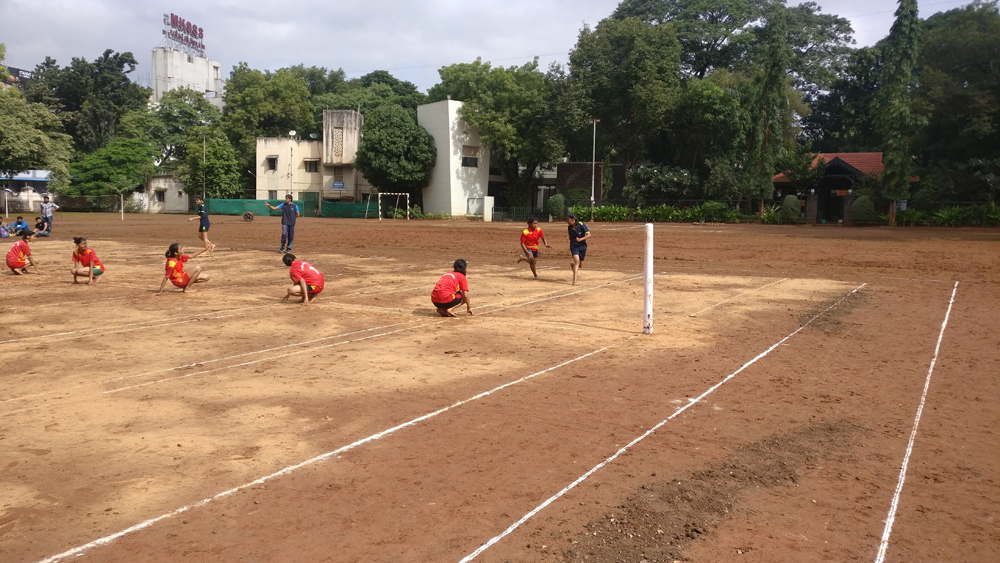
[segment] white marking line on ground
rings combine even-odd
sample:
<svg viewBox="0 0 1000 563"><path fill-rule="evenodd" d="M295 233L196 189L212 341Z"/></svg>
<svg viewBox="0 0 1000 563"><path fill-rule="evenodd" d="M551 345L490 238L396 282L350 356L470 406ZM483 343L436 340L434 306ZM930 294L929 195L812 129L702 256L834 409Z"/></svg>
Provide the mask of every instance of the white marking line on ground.
<svg viewBox="0 0 1000 563"><path fill-rule="evenodd" d="M396 426L392 427L329 452L314 457L252 481L227 490L192 504L184 506L159 516L147 520L126 529L41 560L39 563L54 563L70 556L79 555L92 548L108 544L122 537L149 527L158 522L172 517L192 509L201 507L247 488L262 484L275 478L289 474L304 467L323 461L357 447L387 436L407 427L412 426L451 410L493 394L506 388L519 384L536 377L603 352L614 346L632 340L633 336L612 344L496 387L463 400L461 400Z"/></svg>
<svg viewBox="0 0 1000 563"><path fill-rule="evenodd" d="M404 323L399 323L366 329L273 348L205 361L194 364L189 364L133 375L104 380L97 383L104 383L140 377L202 365L287 348L305 345L345 336L408 324L417 321L408 321ZM102 394L114 393L122 390L181 379L192 376L215 372L237 367L254 364L266 360L258 360L204 371L171 378L167 378L147 383L102 392ZM0 403L37 397L67 391L85 386L79 385L52 391L3 400ZM527 302L529 304L564 297L611 285L614 281L602 285L545 299ZM50 403L8 411L3 415L9 415L51 406L56 403ZM483 315L497 312L519 306L524 304L515 304L501 307L493 311L486 311ZM306 349L294 354L326 348L335 345L328 345ZM402 332L427 325L426 324L376 336L380 336ZM563 291L567 288L552 291L534 295L535 297ZM488 304L476 308L496 307L501 304ZM375 336L335 344L338 345L367 339ZM285 357L292 354L287 354L266 359L275 359ZM631 278L624 280L617 280L624 282L635 278ZM437 324L444 321L438 321L430 324ZM65 404L65 400L57 404Z"/></svg>
<svg viewBox="0 0 1000 563"><path fill-rule="evenodd" d="M933 371L937 361L944 334L954 302L959 282L955 282L946 314L943 320L932 358L929 367L922 393L915 416L899 475L898 480L890 506L875 563L883 563L885 558L898 505L900 495L904 485L909 459L911 455L930 384Z"/></svg>
<svg viewBox="0 0 1000 563"><path fill-rule="evenodd" d="M155 328L160 325L152 326L138 326L141 325L149 325L182 319L195 319L219 313L228 313L236 311L243 311L264 308L274 306L275 304L264 305L222 310L170 318L136 322L117 325L109 327L101 327L58 333L5 340L0 342L2 344L17 342L28 340L44 339L75 334L80 334L83 336L106 334L105 332L96 332L105 329L119 329L131 327L136 327L129 330L139 330L147 328Z"/></svg>
<svg viewBox="0 0 1000 563"><path fill-rule="evenodd" d="M692 406L698 403L724 384L803 330L822 315L834 308L868 284L863 283L829 307L816 315L793 332L783 338L727 376L694 399L689 398L687 404L679 408L672 414L627 444L612 455L592 468L567 486L543 502L509 527L500 534L494 537L462 559L459 563L468 563L489 548L514 531L532 517L556 500L581 483L603 467L616 459L631 448Z"/></svg>
<svg viewBox="0 0 1000 563"><path fill-rule="evenodd" d="M748 294L759 291L768 287L787 281L790 278L783 278L760 287L746 291L726 299L704 309L698 311L689 315L691 317L695 317L700 314L709 311L723 304Z"/></svg>

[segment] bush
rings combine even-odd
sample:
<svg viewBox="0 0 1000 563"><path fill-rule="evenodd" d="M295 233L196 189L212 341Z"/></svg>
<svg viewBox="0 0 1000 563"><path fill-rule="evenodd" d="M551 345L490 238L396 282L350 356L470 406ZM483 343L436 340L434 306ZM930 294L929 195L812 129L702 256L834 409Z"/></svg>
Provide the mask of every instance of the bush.
<svg viewBox="0 0 1000 563"><path fill-rule="evenodd" d="M765 224L776 225L782 224L782 218L781 207L776 204L764 206L762 222Z"/></svg>
<svg viewBox="0 0 1000 563"><path fill-rule="evenodd" d="M916 209L909 208L905 210L899 211L896 216L896 221L898 225L910 226L925 225L927 224L927 215L923 212Z"/></svg>
<svg viewBox="0 0 1000 563"><path fill-rule="evenodd" d="M934 214L933 219L934 224L941 226L945 226L958 227L964 224L966 217L966 210L956 206L940 210Z"/></svg>
<svg viewBox="0 0 1000 563"><path fill-rule="evenodd" d="M627 207L619 205L604 205L606 206L594 207L594 217L595 221L610 222L621 222L628 221L630 216L630 209Z"/></svg>
<svg viewBox="0 0 1000 563"><path fill-rule="evenodd" d="M644 222L668 222L675 221L679 210L675 206L665 205L660 205L643 209L637 209L635 213L635 219Z"/></svg>
<svg viewBox="0 0 1000 563"><path fill-rule="evenodd" d="M798 222L800 218L801 208L799 198L795 195L787 195L782 202L781 213L782 221L786 223L794 223Z"/></svg>
<svg viewBox="0 0 1000 563"><path fill-rule="evenodd" d="M561 219L565 217L566 209L566 201L564 196L560 194L556 194L547 199L546 204L545 203L547 213L551 216L557 219Z"/></svg>
<svg viewBox="0 0 1000 563"><path fill-rule="evenodd" d="M725 222L726 213L729 209L727 205L721 202L710 201L701 204L699 214L705 221L717 223Z"/></svg>
<svg viewBox="0 0 1000 563"><path fill-rule="evenodd" d="M853 203L851 209L851 218L854 223L863 224L878 224L880 221L873 202L867 195L860 195Z"/></svg>

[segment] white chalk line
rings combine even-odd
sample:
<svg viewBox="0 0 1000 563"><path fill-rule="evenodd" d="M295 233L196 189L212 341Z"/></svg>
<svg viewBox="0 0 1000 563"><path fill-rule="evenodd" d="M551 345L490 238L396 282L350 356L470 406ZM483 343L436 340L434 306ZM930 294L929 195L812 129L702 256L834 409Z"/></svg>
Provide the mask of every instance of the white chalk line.
<svg viewBox="0 0 1000 563"><path fill-rule="evenodd" d="M746 291L726 299L706 308L690 314L689 317L695 317L700 314L709 311L723 304L748 294L753 293L788 280L790 278L782 278L782 279L772 282L757 288Z"/></svg>
<svg viewBox="0 0 1000 563"><path fill-rule="evenodd" d="M108 544L122 537L149 527L156 523L193 509L198 508L248 488L262 484L275 478L289 474L299 469L328 459L334 456L387 436L405 428L409 427L471 402L481 399L509 387L519 384L536 377L603 352L615 345L626 342L635 337L630 337L611 345L595 350L553 366L501 385L463 400L458 401L444 407L336 449L290 466L250 482L237 486L192 504L184 506L156 517L152 518L113 534L98 539L44 559L38 563L54 563L68 557L81 554L93 548Z"/></svg>
<svg viewBox="0 0 1000 563"><path fill-rule="evenodd" d="M285 357L402 332L435 324L439 324L447 320L440 320L434 322L357 339L312 348L259 360L226 366L153 381L135 385L104 391L100 394L116 393L125 390L183 379L198 375L202 375L250 365L273 359L279 359ZM141 377L198 366L219 361L229 360L291 347L302 346L336 338L412 323L418 321L408 321L404 323L399 323L366 329L252 352L159 370L104 380L97 383L105 383ZM616 283L615 281L557 296L516 304L504 306L492 311L485 311L482 315L500 312L507 309L573 295L600 288ZM84 384L63 389L3 400L0 403L18 400L24 400L51 394L60 394L70 390L84 387ZM61 401L57 403L49 403L8 411L2 414L9 415L66 403L87 398L88 397L78 397L69 401ZM553 291L537 294L533 297L564 291L566 287ZM488 304L476 308L497 307L502 304ZM619 280L623 283L637 278Z"/></svg>
<svg viewBox="0 0 1000 563"><path fill-rule="evenodd" d="M883 563L886 555L902 489L904 485L909 459L911 455L934 369L938 359L940 349L955 299L959 282L955 281L948 307L942 323L937 341L929 367L922 393L915 416L894 494L890 506L875 563Z"/></svg>
<svg viewBox="0 0 1000 563"><path fill-rule="evenodd" d="M702 400L724 384L803 330L822 315L834 308L868 284L863 283L836 302L812 318L797 329L774 344L711 387L694 399L689 399L688 403L678 409L672 414L618 450L612 455L589 470L567 486L543 502L509 527L500 534L495 536L468 555L459 561L462 563L468 563L492 546L514 531L539 512L588 478L607 464L612 462L631 448L652 434L671 420Z"/></svg>

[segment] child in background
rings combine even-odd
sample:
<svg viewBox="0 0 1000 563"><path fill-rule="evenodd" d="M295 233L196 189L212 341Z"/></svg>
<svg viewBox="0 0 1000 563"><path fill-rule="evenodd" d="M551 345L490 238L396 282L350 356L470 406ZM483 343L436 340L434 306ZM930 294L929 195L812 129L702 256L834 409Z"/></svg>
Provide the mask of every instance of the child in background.
<svg viewBox="0 0 1000 563"><path fill-rule="evenodd" d="M469 288L466 274L467 264L464 259L457 259L453 265L453 272L446 273L438 281L432 293L431 299L439 315L443 317L457 317L452 311L464 302L467 307L467 315L474 316L468 294Z"/></svg>
<svg viewBox="0 0 1000 563"><path fill-rule="evenodd" d="M189 222L197 219L200 220L199 229L199 237L205 244L205 249L211 256L211 252L215 249L215 245L210 242L208 238L208 232L210 227L210 223L206 207L205 207L203 198L196 196L195 200L197 207L198 217L187 218Z"/></svg>
<svg viewBox="0 0 1000 563"><path fill-rule="evenodd" d="M95 251L88 247L86 237L76 237L73 239L77 247L72 254L72 259L73 265L71 272L74 278L73 284L79 283L77 278L82 276L88 278L88 285L95 285L100 282L100 277L104 272L105 269L103 264L98 258Z"/></svg>
<svg viewBox="0 0 1000 563"><path fill-rule="evenodd" d="M288 288L286 295L281 301L285 301L294 296L302 298L300 302L306 307L322 292L324 285L324 275L307 262L299 260L291 253L285 253L282 259L284 264L290 267L289 275L294 285Z"/></svg>
<svg viewBox="0 0 1000 563"><path fill-rule="evenodd" d="M31 254L29 243L34 242L35 236L30 230L21 236L21 240L14 243L9 250L6 257L6 266L16 275L28 274L26 267L29 262L35 270L35 274L41 274L37 264Z"/></svg>
<svg viewBox="0 0 1000 563"><path fill-rule="evenodd" d="M527 261L535 278L537 279L536 263L539 250L539 241L544 244L546 248L550 248L545 238L543 231L539 228L537 219L532 217L527 220L528 227L522 231L520 242L522 251L524 255L518 258L518 262Z"/></svg>
<svg viewBox="0 0 1000 563"><path fill-rule="evenodd" d="M183 264L191 258L196 257L205 252L204 249L193 256L183 255L184 248L180 247L178 243L173 243L168 249L165 255L167 259L165 270L165 275L162 281L159 290L155 295L161 295L168 279L177 287L182 289L185 292L189 292L189 287L195 283L203 283L210 281L210 275L201 271L201 266L195 266L190 273L184 272ZM190 293L197 290L190 289Z"/></svg>

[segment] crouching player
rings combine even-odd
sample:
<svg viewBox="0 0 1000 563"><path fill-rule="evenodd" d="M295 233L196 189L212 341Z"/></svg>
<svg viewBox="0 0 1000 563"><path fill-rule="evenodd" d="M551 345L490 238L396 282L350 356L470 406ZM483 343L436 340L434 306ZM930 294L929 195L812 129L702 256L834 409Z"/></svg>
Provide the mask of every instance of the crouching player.
<svg viewBox="0 0 1000 563"><path fill-rule="evenodd" d="M16 275L22 275L28 273L26 266L29 262L34 269L36 274L41 274L37 264L31 254L29 243L34 242L35 236L31 231L23 233L20 241L15 242L8 251L6 258L6 266Z"/></svg>
<svg viewBox="0 0 1000 563"><path fill-rule="evenodd" d="M309 305L324 288L324 278L323 274L307 262L299 260L291 253L285 253L282 258L284 264L290 267L289 275L294 285L289 287L283 301L287 300L293 296L297 297L301 296L301 303L305 306Z"/></svg>
<svg viewBox="0 0 1000 563"><path fill-rule="evenodd" d="M155 295L161 295L168 279L177 287L180 288L185 292L195 292L196 290L190 289L192 284L208 282L210 279L210 275L202 271L200 266L194 266L190 273L184 271L183 264L191 258L196 257L206 251L204 250L192 256L183 254L184 247L180 247L178 243L173 243L165 254L167 260L165 268L165 275L162 281L159 290Z"/></svg>
<svg viewBox="0 0 1000 563"><path fill-rule="evenodd" d="M100 282L100 277L104 272L104 265L98 258L95 251L87 246L87 239L83 237L74 237L74 242L77 246L72 255L73 266L71 272L74 278L73 284L79 283L77 277L86 277L88 280L88 285L95 285Z"/></svg>
<svg viewBox="0 0 1000 563"><path fill-rule="evenodd" d="M438 281L432 293L432 301L439 315L443 317L457 317L452 311L464 302L467 307L467 315L474 316L471 307L471 302L468 295L469 289L466 273L467 265L465 259L457 259L453 265L453 272L446 273Z"/></svg>

